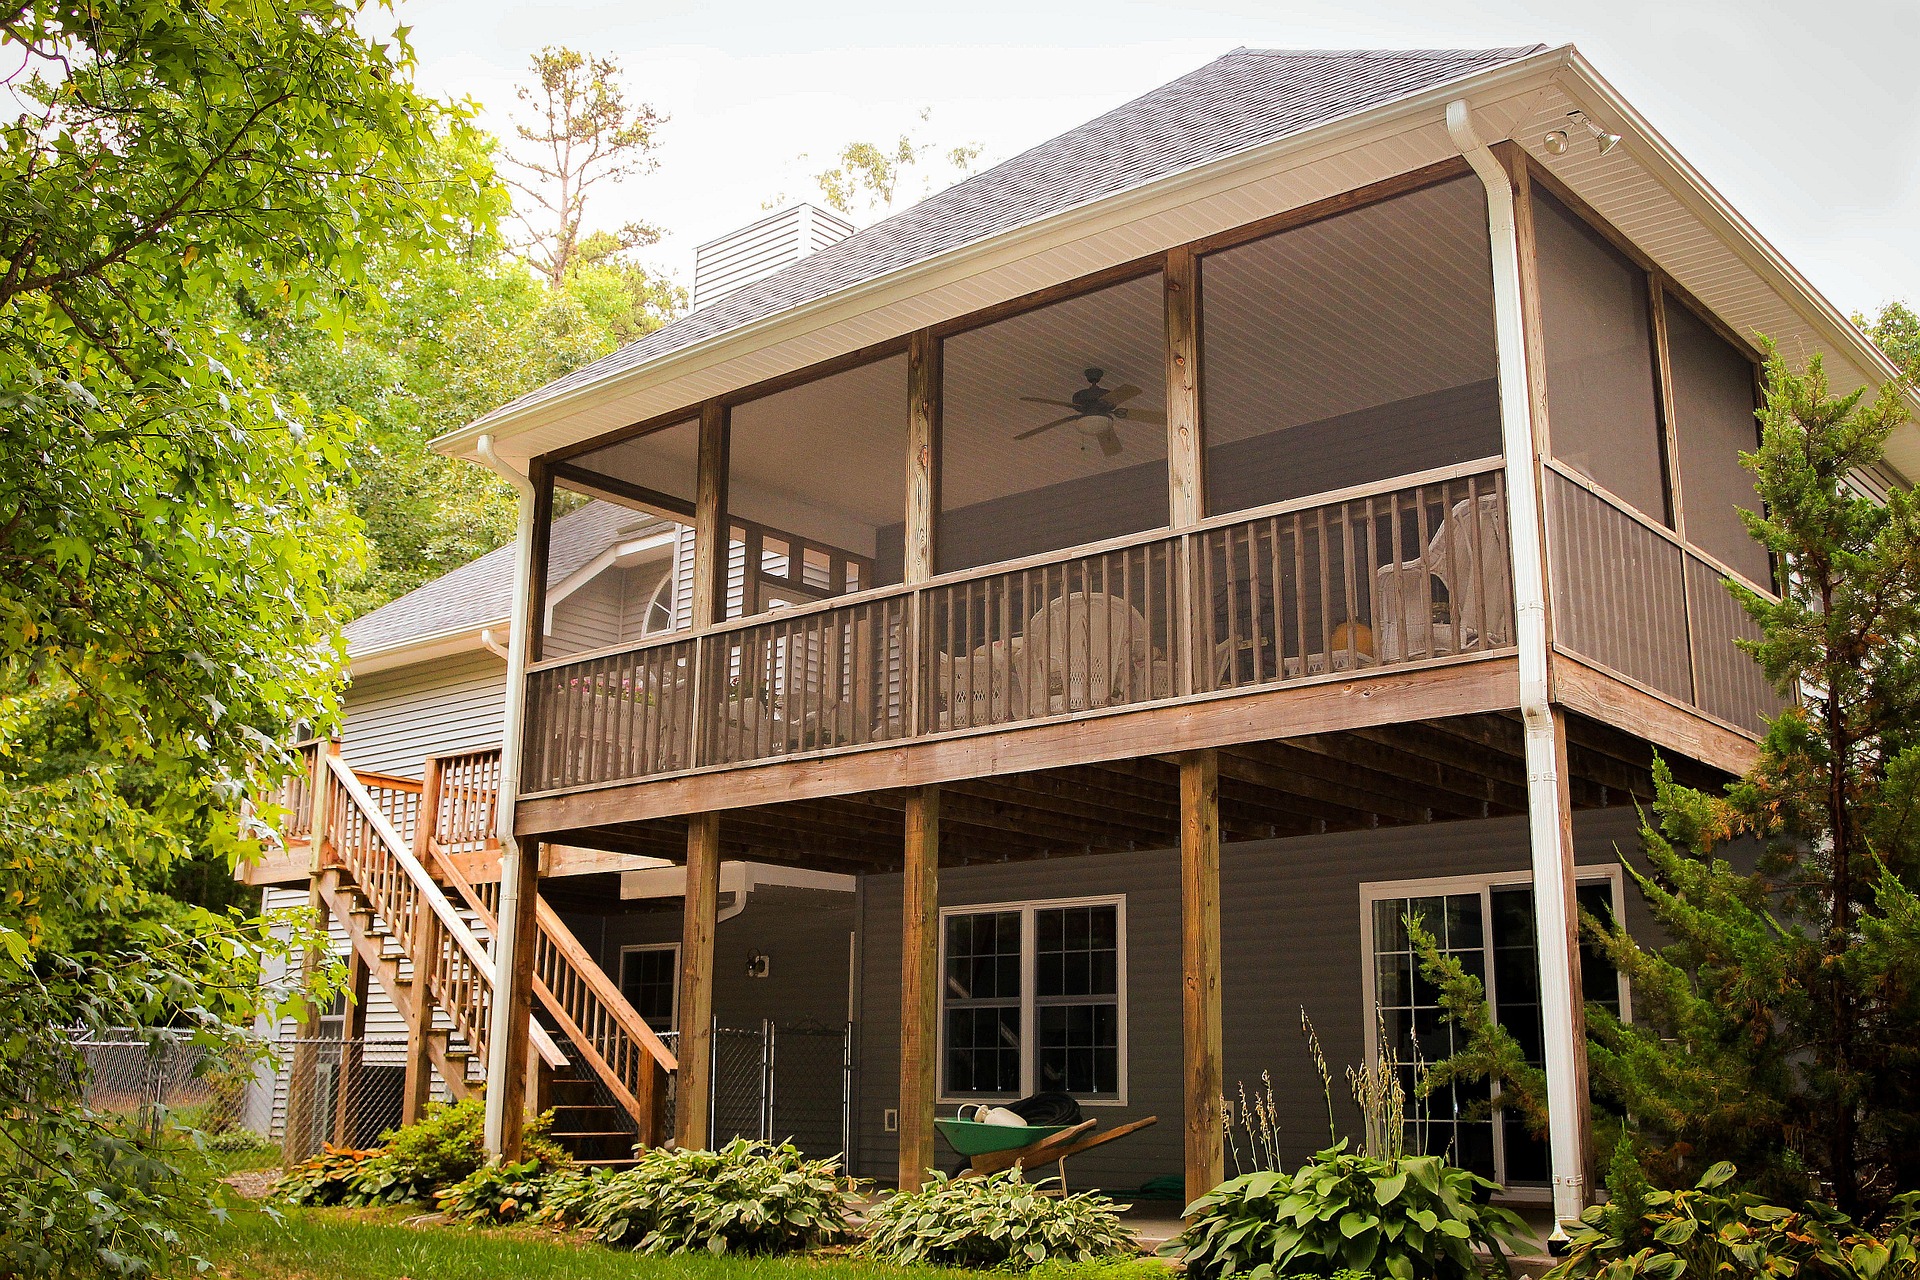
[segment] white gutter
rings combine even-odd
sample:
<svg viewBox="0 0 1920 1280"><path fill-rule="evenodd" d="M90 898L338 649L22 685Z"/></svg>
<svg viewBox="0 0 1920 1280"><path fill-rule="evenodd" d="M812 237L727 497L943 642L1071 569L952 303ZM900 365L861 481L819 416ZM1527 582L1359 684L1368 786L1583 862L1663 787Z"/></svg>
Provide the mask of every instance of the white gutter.
<svg viewBox="0 0 1920 1280"><path fill-rule="evenodd" d="M1561 791L1553 716L1549 700L1547 610L1538 462L1531 416L1514 195L1510 177L1476 134L1466 99L1457 99L1446 106L1447 131L1485 187L1488 202L1503 447L1505 458L1521 711L1526 765L1529 828L1549 1110L1549 1137L1556 1238L1564 1239L1563 1224L1578 1218L1585 1205L1585 1167L1580 1138L1585 1100L1578 1088L1571 960L1569 904L1572 894L1561 829Z"/></svg>
<svg viewBox="0 0 1920 1280"><path fill-rule="evenodd" d="M513 834L519 775L530 623L529 610L536 492L528 477L500 460L493 449L493 436L482 434L474 443L477 457L514 487L519 498L499 778L496 804L498 837L501 845L501 883L492 956L494 997L491 1010L486 1078L491 1083L506 1079L511 1037L527 1034L524 1020L515 1025L513 1002L509 997L517 950L526 942L518 936L523 851ZM503 1151L508 1114L518 1117L520 1098L509 1099L506 1089L488 1088L485 1097L484 1141L489 1157L498 1158Z"/></svg>

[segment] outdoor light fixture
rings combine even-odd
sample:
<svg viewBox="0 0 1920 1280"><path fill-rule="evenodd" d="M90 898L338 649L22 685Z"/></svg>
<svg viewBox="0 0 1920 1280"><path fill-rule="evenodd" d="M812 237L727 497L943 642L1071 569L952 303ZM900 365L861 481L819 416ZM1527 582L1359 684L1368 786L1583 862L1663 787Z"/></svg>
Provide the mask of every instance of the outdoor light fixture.
<svg viewBox="0 0 1920 1280"><path fill-rule="evenodd" d="M1604 156L1608 154L1622 141L1622 135L1603 128L1591 120L1582 111L1576 110L1568 113L1568 120L1584 127L1597 141L1598 153ZM1559 149L1555 150L1552 141L1553 134L1548 135L1548 150L1555 155L1564 154L1567 147L1566 134L1560 133L1561 141Z"/></svg>
<svg viewBox="0 0 1920 1280"><path fill-rule="evenodd" d="M1569 148L1569 141L1567 133L1561 130L1552 130L1545 134L1543 141L1545 150L1551 155L1557 157L1566 154Z"/></svg>

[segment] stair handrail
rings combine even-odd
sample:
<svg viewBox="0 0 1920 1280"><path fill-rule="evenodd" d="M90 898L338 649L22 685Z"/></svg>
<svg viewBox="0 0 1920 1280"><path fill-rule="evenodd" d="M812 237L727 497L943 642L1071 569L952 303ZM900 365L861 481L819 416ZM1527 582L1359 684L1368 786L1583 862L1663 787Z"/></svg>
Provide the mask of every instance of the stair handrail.
<svg viewBox="0 0 1920 1280"><path fill-rule="evenodd" d="M493 981L492 957L464 922L437 883L399 837L399 833L355 773L350 764L337 754L322 756L337 785L367 821L385 848L385 854L397 863L431 913L436 924L444 930L485 989L485 998L491 1001ZM447 990L445 984L433 995L477 1053L485 1051L487 1020L485 1008L466 1008L477 994ZM542 1058L552 1066L565 1065L567 1059L536 1022L531 1024L531 1037ZM417 975L430 982L438 976L430 969L427 975ZM390 918L388 926L398 928L402 922ZM407 921L409 932L418 925Z"/></svg>
<svg viewBox="0 0 1920 1280"><path fill-rule="evenodd" d="M591 1059L609 1089L645 1132L653 1123L654 1104L659 1094L655 1071L677 1072L677 1058L588 954L545 899L536 895L536 953L533 978L536 993L578 1048ZM435 867L491 930L498 930L495 914L477 887L468 880L435 840L427 846ZM576 988L591 995L598 1009L577 1008L548 982L539 956L542 949L561 957ZM609 1038L603 1041L607 1025L644 1052L638 1056Z"/></svg>

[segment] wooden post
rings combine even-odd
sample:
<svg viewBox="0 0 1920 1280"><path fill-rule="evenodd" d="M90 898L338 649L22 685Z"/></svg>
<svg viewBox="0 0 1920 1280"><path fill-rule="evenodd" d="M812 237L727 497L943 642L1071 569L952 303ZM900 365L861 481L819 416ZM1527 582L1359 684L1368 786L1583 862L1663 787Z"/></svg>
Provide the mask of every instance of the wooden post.
<svg viewBox="0 0 1920 1280"><path fill-rule="evenodd" d="M918 1190L935 1161L934 1118L939 987L937 966L939 922L938 879L940 792L931 785L909 794L906 805L903 876L899 1134L899 1186L902 1191Z"/></svg>
<svg viewBox="0 0 1920 1280"><path fill-rule="evenodd" d="M727 410L717 400L703 404L700 417L696 481L694 567L691 595L692 625L695 630L702 630L725 617L728 565L727 488L729 463Z"/></svg>
<svg viewBox="0 0 1920 1280"><path fill-rule="evenodd" d="M1218 758L1214 750L1203 750L1180 757L1184 1084L1185 1088L1185 1195L1189 1204L1218 1185L1224 1178L1220 896L1219 891L1220 844Z"/></svg>
<svg viewBox="0 0 1920 1280"><path fill-rule="evenodd" d="M675 1142L681 1148L705 1148L709 1143L714 961L720 855L719 813L709 811L689 817L681 963L677 1056L679 1065L675 1121Z"/></svg>
<svg viewBox="0 0 1920 1280"><path fill-rule="evenodd" d="M348 993L350 1002L345 1011L340 1060L336 1078L336 1091L331 1140L334 1146L357 1146L357 1120L359 1108L353 1095L363 1058L370 971L358 949L350 949L348 957L349 971Z"/></svg>
<svg viewBox="0 0 1920 1280"><path fill-rule="evenodd" d="M289 1067L288 1103L283 1143L283 1164L292 1165L312 1154L312 1145L318 1046L323 1009L309 1001ZM309 828L309 918L324 931L331 916L320 884L325 867L329 820L335 784L328 760L338 751L338 744L330 739L317 742L310 785L311 813ZM308 988L316 973L327 963L328 947L324 944L308 948L301 961L302 989Z"/></svg>
<svg viewBox="0 0 1920 1280"><path fill-rule="evenodd" d="M519 845L520 857L502 860L502 873L517 872L517 894L511 897L515 914L513 960L507 991L494 991L494 1000L507 1002L505 1068L500 1081L488 1080L488 1090L499 1089L504 1103L504 1120L500 1131L501 1159L507 1163L521 1159L529 1073L538 1069L532 1060L531 1040L533 964L537 948L540 845L524 838ZM503 881L501 903L506 905L510 896Z"/></svg>
<svg viewBox="0 0 1920 1280"><path fill-rule="evenodd" d="M1171 526L1176 529L1189 527L1205 516L1205 477L1204 452L1200 428L1198 264L1191 248L1183 245L1168 251L1164 279L1166 354L1168 472Z"/></svg>
<svg viewBox="0 0 1920 1280"><path fill-rule="evenodd" d="M425 979L430 954L429 943L436 933L436 921L423 900L418 900L409 951L413 977L409 993L411 1007L405 1010L408 1040L400 1122L404 1125L416 1123L422 1115L430 1097L432 1069L426 1040L432 1029L432 1006ZM443 769L438 756L426 759L413 844L414 855L431 871L433 864L429 855L437 832L443 792Z"/></svg>
<svg viewBox="0 0 1920 1280"><path fill-rule="evenodd" d="M935 541L940 489L942 347L938 338L926 329L912 333L908 348L909 444L904 542L904 580L910 584L924 581L935 573L936 557Z"/></svg>

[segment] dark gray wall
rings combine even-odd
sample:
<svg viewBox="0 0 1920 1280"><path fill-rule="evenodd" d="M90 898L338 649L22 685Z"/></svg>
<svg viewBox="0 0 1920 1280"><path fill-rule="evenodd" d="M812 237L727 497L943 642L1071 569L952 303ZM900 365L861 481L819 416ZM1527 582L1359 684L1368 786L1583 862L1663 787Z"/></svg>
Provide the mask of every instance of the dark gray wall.
<svg viewBox="0 0 1920 1280"><path fill-rule="evenodd" d="M714 1009L723 1026L752 1029L768 1018L782 1025L810 1022L834 1026L845 1022L847 1010L849 941L855 918L853 893L764 885L751 892L745 911L717 927ZM620 948L629 945L679 942L682 930L681 899L673 898L661 908L601 917L569 916L566 922L608 975L618 981ZM747 977L747 958L756 952L770 956L771 972L765 980Z"/></svg>
<svg viewBox="0 0 1920 1280"><path fill-rule="evenodd" d="M1301 1006L1311 1013L1337 1078L1364 1055L1359 885L1366 882L1519 870L1528 865L1524 819L1498 819L1230 845L1222 851L1224 1075L1230 1093L1242 1079L1251 1091L1269 1070L1279 1097L1284 1155L1292 1163L1325 1144L1324 1100L1298 1031ZM964 905L1118 893L1127 895L1128 1105L1088 1110L1106 1127L1152 1113L1159 1125L1070 1162L1072 1186L1129 1190L1153 1176L1181 1172L1180 939L1177 852L1114 853L1003 866L942 869L941 904ZM883 1112L898 1099L900 879L868 876L861 894L860 1003L854 1124L856 1172L889 1180L897 1170L896 1135L882 1131ZM1575 835L1581 865L1617 862L1616 847L1634 847L1636 826L1631 807L1576 814ZM1629 884L1628 927L1646 931L1646 912ZM1336 1105L1345 1098L1343 1081L1336 1081Z"/></svg>

